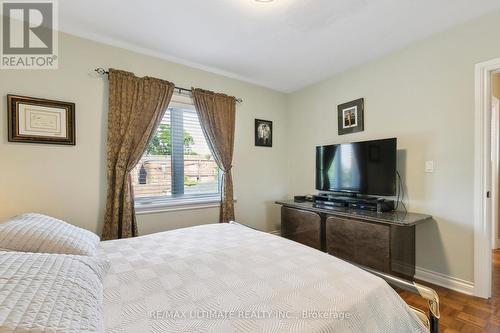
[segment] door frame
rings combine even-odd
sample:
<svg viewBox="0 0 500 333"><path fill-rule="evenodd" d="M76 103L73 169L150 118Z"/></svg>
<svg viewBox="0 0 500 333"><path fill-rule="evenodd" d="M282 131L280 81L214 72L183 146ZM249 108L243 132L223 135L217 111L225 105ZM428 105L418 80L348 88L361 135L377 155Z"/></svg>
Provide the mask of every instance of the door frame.
<svg viewBox="0 0 500 333"><path fill-rule="evenodd" d="M492 211L492 200L487 197L487 192L492 192L491 134L491 74L500 68L500 57L483 63L476 64L475 69L475 97L474 164L474 295L483 298L491 298L492 275Z"/></svg>
<svg viewBox="0 0 500 333"><path fill-rule="evenodd" d="M491 197L492 201L492 208L491 206L492 215L491 219L492 225L491 239L492 250L497 249L499 245L498 240L499 202L500 204L499 195L499 187L500 163L499 159L500 135L500 101L494 96L492 96L492 108L491 106L492 113L491 118L492 122L491 126L492 136L491 142L492 142L491 150L492 170L492 193ZM492 73L496 75L496 72Z"/></svg>

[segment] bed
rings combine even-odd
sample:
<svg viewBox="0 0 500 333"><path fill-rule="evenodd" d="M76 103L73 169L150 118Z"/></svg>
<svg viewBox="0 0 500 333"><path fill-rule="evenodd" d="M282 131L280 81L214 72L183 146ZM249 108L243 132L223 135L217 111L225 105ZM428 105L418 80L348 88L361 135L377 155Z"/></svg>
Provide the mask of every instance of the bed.
<svg viewBox="0 0 500 333"><path fill-rule="evenodd" d="M109 260L110 268L104 279L104 324L106 333L125 332L276 332L399 332L430 332L420 319L421 313L413 311L382 278L344 261L295 242L234 223L204 225L128 239L100 242L96 256ZM399 286L413 288L413 284Z"/></svg>

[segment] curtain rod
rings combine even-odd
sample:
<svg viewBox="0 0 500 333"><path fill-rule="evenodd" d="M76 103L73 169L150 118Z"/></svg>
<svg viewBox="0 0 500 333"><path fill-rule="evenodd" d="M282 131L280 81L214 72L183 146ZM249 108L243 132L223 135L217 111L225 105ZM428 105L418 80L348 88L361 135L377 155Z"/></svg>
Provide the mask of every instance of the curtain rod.
<svg viewBox="0 0 500 333"><path fill-rule="evenodd" d="M100 68L96 68L94 71L100 75L108 75L109 73L109 71L107 71L103 68L99 67ZM183 92L192 93L192 91L193 90L180 87L175 86L175 91L176 89L179 93ZM244 101L240 98L236 98L236 102L238 103L242 103Z"/></svg>

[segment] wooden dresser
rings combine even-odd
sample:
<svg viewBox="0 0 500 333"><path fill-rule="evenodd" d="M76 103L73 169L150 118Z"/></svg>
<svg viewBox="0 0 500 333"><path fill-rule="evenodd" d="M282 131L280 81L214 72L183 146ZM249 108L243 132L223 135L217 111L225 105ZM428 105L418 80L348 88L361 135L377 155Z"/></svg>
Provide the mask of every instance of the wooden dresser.
<svg viewBox="0 0 500 333"><path fill-rule="evenodd" d="M282 205L281 214L281 236L333 255L344 260L372 268L380 271L412 280L415 273L415 225L432 220L431 215L397 212L399 211L380 213L342 208L317 208L311 202L299 203L292 201L279 201L275 203Z"/></svg>

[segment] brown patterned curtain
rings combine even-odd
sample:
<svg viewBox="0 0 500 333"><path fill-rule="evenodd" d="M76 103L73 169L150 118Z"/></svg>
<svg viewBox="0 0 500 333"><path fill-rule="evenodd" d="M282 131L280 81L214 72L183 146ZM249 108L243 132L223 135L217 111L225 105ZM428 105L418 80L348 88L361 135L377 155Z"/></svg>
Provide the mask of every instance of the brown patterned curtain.
<svg viewBox="0 0 500 333"><path fill-rule="evenodd" d="M174 89L174 84L163 80L147 77L140 78L131 73L117 70L109 69L109 101L107 147L107 198L105 220L102 236L104 240L133 237L138 235L134 207L134 197L130 173L139 161L161 120L172 97Z"/></svg>
<svg viewBox="0 0 500 333"><path fill-rule="evenodd" d="M193 88L193 97L202 129L211 151L218 166L223 172L223 187L221 195L220 222L228 222L235 219L234 210L232 173L231 172L232 166L235 126L235 113L236 99L233 97L208 91Z"/></svg>

